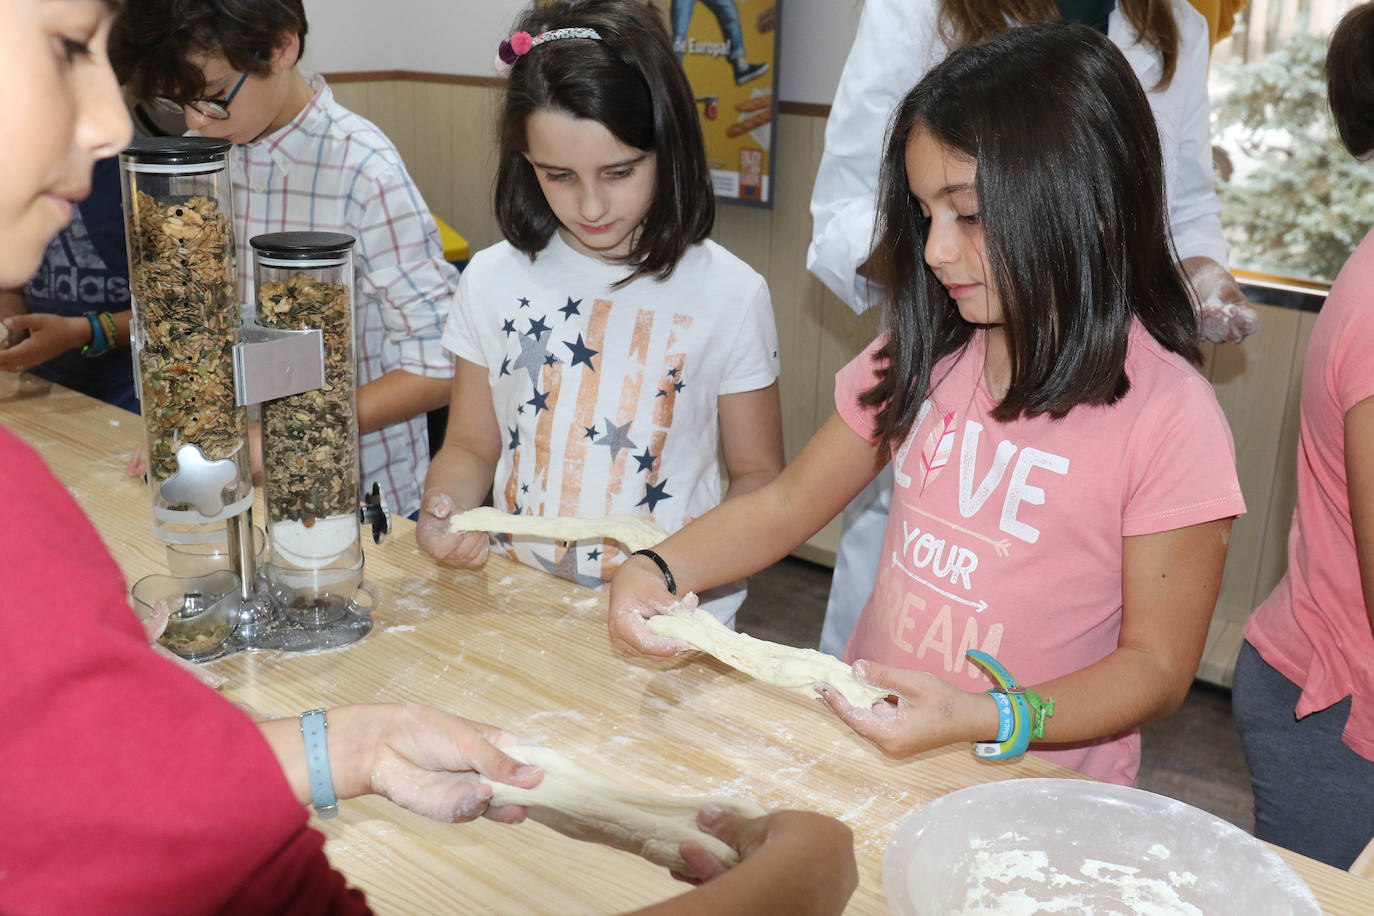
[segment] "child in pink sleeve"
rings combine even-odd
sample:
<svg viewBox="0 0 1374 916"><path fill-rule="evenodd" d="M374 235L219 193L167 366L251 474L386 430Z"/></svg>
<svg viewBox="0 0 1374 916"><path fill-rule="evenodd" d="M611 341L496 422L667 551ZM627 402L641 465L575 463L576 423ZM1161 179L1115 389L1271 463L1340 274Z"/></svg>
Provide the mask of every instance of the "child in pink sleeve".
<svg viewBox="0 0 1374 916"><path fill-rule="evenodd" d="M977 331L961 355L944 359L933 375L941 380L919 408L916 423L892 455L895 485L875 588L845 653L845 660L865 659L896 668L925 671L970 690L981 687L987 676L962 653L970 647L987 651L1028 683L1042 683L1102 660L1119 645L1122 609L1122 538L1159 533L1242 511L1229 432L1209 384L1182 357L1166 350L1137 323L1131 324L1125 368L1132 383L1127 394L1110 407L1080 408L1057 420L1044 415L999 422L982 373L988 334ZM1133 785L1140 760L1139 733L1125 734L1067 745L1038 745L1034 753L1103 780ZM876 385L881 339L836 375L836 410L853 431L870 440L877 438L874 410L859 403L863 393Z"/></svg>
<svg viewBox="0 0 1374 916"><path fill-rule="evenodd" d="M1367 235L1338 274L1315 325L1304 365L1297 470L1298 495L1290 531L1287 573L1244 626L1245 642L1236 666L1233 701L1255 796L1256 835L1341 868L1348 868L1374 834L1374 538L1374 286L1374 234ZM1331 107L1345 145L1357 157L1374 149L1374 3L1352 9L1334 33L1326 66Z"/></svg>
<svg viewBox="0 0 1374 916"><path fill-rule="evenodd" d="M881 167L877 237L867 272L886 296L886 333L836 376L836 413L774 483L714 510L654 548L656 558L634 557L620 568L610 596L612 641L630 653L666 656L683 647L654 637L643 623L682 594L758 570L809 538L890 462L895 485L876 585L845 654L858 677L888 691L887 699L860 710L826 684L817 687L836 715L890 756L904 758L954 742L973 741L980 756L1015 757L1033 737L1032 751L1106 781L1134 783L1139 757L1138 726L1174 710L1192 684L1221 579L1231 518L1244 511L1228 428L1208 383L1197 373L1197 328L1187 290L1173 264L1167 232L1159 140L1143 90L1119 51L1102 35L1079 25L1027 25L952 52L909 93L894 114ZM1007 674L1039 696L1025 707ZM969 660L970 650L993 657L991 670Z"/></svg>

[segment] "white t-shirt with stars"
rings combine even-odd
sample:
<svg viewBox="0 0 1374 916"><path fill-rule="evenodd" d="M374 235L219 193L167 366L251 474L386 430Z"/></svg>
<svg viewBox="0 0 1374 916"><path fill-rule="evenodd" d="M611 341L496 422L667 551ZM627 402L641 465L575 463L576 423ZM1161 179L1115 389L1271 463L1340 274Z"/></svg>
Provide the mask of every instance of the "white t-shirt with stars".
<svg viewBox="0 0 1374 916"><path fill-rule="evenodd" d="M493 481L495 507L516 514L587 517L626 514L644 516L672 533L721 502L718 397L768 387L779 375L777 336L766 282L757 272L711 240L689 248L668 280L640 279L620 289L611 289L629 270L575 252L556 234L534 261L504 241L476 254L460 278L459 290L443 336L443 345L457 356L486 368L504 444ZM626 556L614 540L586 540L567 545L547 539L499 537L495 545L511 557L592 588L602 588ZM703 595L703 607L730 625L745 595L742 582Z"/></svg>

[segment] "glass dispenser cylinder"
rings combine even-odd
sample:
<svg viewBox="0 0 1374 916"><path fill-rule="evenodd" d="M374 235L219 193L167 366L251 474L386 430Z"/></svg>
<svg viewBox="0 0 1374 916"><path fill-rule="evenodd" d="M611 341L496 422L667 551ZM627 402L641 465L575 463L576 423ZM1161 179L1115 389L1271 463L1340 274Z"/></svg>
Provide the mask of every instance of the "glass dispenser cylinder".
<svg viewBox="0 0 1374 916"><path fill-rule="evenodd" d="M222 524L207 530L206 523L222 521L250 510L253 498L245 408L236 405L233 350L240 337L240 308L236 280L227 141L204 138L138 138L120 157L133 315L131 333L137 384L147 441L154 532L165 541L186 542L222 535Z"/></svg>
<svg viewBox="0 0 1374 916"><path fill-rule="evenodd" d="M252 237L258 325L268 329L321 331L325 384L320 388L264 402L261 409L264 462L264 494L272 564L287 569L337 571L340 578L361 581L362 554L359 518L359 469L353 317L353 236L324 232L283 232Z"/></svg>

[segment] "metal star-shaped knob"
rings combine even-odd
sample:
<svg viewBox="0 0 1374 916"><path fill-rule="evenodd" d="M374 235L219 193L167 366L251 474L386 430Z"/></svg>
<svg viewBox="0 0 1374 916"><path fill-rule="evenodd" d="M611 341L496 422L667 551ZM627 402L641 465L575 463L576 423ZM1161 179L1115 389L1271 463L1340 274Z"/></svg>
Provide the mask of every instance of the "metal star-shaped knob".
<svg viewBox="0 0 1374 916"><path fill-rule="evenodd" d="M210 460L206 458L198 446L187 443L180 446L176 453L177 471L162 483L161 495L171 504L188 503L204 516L214 516L224 509L223 490L236 480L239 472L231 459Z"/></svg>

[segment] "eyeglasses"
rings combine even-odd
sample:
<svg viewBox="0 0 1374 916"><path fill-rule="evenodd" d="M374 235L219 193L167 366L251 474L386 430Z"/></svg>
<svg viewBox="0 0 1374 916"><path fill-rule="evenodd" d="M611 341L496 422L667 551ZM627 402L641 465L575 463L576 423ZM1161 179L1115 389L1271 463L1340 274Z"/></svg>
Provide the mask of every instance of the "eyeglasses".
<svg viewBox="0 0 1374 916"><path fill-rule="evenodd" d="M245 70L223 99L194 99L183 104L165 96L156 96L153 101L158 108L171 114L184 114L184 108L188 107L205 117L216 120L224 120L230 117L229 106L246 80L249 73Z"/></svg>

